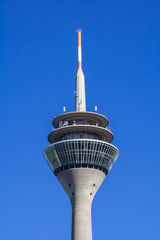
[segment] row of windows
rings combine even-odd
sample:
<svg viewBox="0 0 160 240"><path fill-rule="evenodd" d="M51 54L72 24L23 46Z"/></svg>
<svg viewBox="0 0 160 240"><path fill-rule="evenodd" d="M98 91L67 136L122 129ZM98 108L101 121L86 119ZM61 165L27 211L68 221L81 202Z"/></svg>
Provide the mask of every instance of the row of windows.
<svg viewBox="0 0 160 240"><path fill-rule="evenodd" d="M91 154L89 155L85 153L83 154L70 154L62 153L58 155L58 156L61 162L61 165L63 165L75 163L87 163L99 165L106 167L108 171L110 169L110 165L111 167L114 163L114 159L112 157L108 156L106 156L104 157L101 153L97 154Z"/></svg>
<svg viewBox="0 0 160 240"><path fill-rule="evenodd" d="M73 133L64 134L60 139L61 141L65 140L74 139L94 139L101 140L101 136L100 135L86 132L71 132Z"/></svg>
<svg viewBox="0 0 160 240"><path fill-rule="evenodd" d="M58 154L60 152L72 151L79 150L77 151L83 150L87 151L88 150L97 151L106 152L114 156L117 152L117 149L115 148L111 145L106 144L102 142L93 141L81 140L83 141L78 140L80 141L68 141L56 144L55 143L55 148Z"/></svg>
<svg viewBox="0 0 160 240"><path fill-rule="evenodd" d="M62 142L52 145L45 149L44 154L48 162L53 170L60 166L75 163L79 163L96 164L105 167L109 171L113 165L118 156L118 150L112 145L106 143L95 141L83 140L79 140L73 141L74 140L70 141Z"/></svg>

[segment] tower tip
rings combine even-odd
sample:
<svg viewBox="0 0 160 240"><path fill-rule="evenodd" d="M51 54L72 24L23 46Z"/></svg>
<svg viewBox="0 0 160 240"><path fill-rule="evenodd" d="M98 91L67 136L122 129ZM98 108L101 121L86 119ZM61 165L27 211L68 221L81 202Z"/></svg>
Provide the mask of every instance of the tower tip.
<svg viewBox="0 0 160 240"><path fill-rule="evenodd" d="M76 29L76 32L82 32L82 30L83 29L80 28Z"/></svg>

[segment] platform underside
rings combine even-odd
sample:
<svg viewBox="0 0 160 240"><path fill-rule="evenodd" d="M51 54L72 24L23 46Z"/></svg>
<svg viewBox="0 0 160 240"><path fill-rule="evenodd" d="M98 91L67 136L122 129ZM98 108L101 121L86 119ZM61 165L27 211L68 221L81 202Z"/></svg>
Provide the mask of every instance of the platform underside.
<svg viewBox="0 0 160 240"><path fill-rule="evenodd" d="M89 168L96 169L100 171L101 171L106 175L108 174L108 170L105 168L101 166L94 164L88 164L82 163L78 164L79 163L75 164L70 164L61 166L55 169L54 173L56 176L61 172L69 169L76 168L87 168L85 169Z"/></svg>

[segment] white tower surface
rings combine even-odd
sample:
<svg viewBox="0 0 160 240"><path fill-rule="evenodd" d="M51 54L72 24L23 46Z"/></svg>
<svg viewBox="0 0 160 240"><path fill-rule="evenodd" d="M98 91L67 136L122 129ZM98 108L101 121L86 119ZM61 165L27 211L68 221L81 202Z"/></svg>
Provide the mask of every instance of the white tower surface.
<svg viewBox="0 0 160 240"><path fill-rule="evenodd" d="M86 111L86 105L85 88L85 80L84 75L82 69L82 58L81 41L81 29L79 29L78 31L77 29L78 45L78 69L76 77L76 81L75 98L75 111Z"/></svg>
<svg viewBox="0 0 160 240"><path fill-rule="evenodd" d="M51 144L44 151L44 156L57 178L69 197L72 207L72 240L92 240L91 206L94 197L97 191L118 157L119 152L117 148L113 145L111 143L113 139L113 135L111 131L106 128L108 124L108 119L104 116L95 112L86 112L85 89L84 76L82 71L81 54L81 30L78 30L78 70L76 78L76 89L75 108L75 112L64 113L54 118L53 125L56 129L51 132L48 136L48 139Z"/></svg>

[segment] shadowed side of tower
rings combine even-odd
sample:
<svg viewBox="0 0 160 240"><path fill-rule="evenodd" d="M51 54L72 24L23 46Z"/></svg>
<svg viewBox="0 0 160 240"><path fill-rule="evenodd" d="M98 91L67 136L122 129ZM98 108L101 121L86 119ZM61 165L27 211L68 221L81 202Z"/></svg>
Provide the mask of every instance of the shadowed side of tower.
<svg viewBox="0 0 160 240"><path fill-rule="evenodd" d="M53 121L54 130L49 134L48 139L51 144L44 151L44 155L49 165L52 169L57 178L69 197L72 207L72 240L92 240L91 206L94 197L97 191L118 157L119 152L117 148L113 145L111 143L113 139L113 135L111 131L107 129L108 119L104 116L100 114L91 112L86 112L85 87L84 77L82 69L81 44L81 30L77 30L78 40L78 69L76 77L75 102L75 112L65 113L56 117Z"/></svg>

